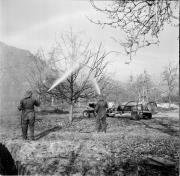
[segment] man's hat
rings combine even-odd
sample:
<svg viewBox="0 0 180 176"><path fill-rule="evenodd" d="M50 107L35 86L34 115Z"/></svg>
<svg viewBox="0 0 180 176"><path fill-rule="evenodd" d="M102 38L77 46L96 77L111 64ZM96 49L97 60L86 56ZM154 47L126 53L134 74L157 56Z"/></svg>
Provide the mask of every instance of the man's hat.
<svg viewBox="0 0 180 176"><path fill-rule="evenodd" d="M31 97L32 95L32 91L31 90L27 90L25 94L25 98Z"/></svg>
<svg viewBox="0 0 180 176"><path fill-rule="evenodd" d="M100 99L98 100L104 100L105 99L105 95L104 94L100 94L98 98Z"/></svg>

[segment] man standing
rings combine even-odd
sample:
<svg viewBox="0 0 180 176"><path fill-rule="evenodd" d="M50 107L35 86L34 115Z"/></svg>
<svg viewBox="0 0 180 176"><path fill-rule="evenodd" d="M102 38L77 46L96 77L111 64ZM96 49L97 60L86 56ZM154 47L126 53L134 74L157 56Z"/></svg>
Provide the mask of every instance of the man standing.
<svg viewBox="0 0 180 176"><path fill-rule="evenodd" d="M34 140L34 131L35 115L34 106L39 106L40 104L40 102L32 97L32 91L27 91L25 95L25 99L24 97L20 102L20 106L18 107L19 111L22 111L21 118L22 137L26 140L27 138L28 127L29 125L30 133L30 139L33 140Z"/></svg>
<svg viewBox="0 0 180 176"><path fill-rule="evenodd" d="M108 108L108 104L107 103L104 99L104 96L102 95L100 95L99 100L97 103L96 107L95 108L95 113L97 113L96 120L96 124L97 132L105 132L106 134L106 126L107 128L106 119L106 109Z"/></svg>

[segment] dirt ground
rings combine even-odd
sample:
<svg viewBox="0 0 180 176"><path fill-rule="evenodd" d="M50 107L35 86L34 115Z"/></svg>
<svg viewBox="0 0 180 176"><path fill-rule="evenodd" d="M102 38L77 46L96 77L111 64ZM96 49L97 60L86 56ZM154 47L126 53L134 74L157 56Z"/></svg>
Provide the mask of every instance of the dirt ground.
<svg viewBox="0 0 180 176"><path fill-rule="evenodd" d="M178 155L179 141L178 137L179 123L179 110L174 110L172 111L160 112L154 115L151 120L141 120L137 121L126 118L107 118L107 133L95 133L95 118L93 117L86 119L81 116L81 113L75 113L75 117L71 126L68 122L68 114L55 114L37 115L36 119L35 134L35 141L23 141L21 138L21 132L19 116L14 116L3 118L1 118L0 135L0 141L6 145L15 160L20 162L27 170L29 169L31 174L70 175L117 175L116 171L112 171L112 167L116 167L126 161L131 161L136 163L149 156L156 156L168 159L174 162L178 165ZM116 169L119 174L124 171Z"/></svg>

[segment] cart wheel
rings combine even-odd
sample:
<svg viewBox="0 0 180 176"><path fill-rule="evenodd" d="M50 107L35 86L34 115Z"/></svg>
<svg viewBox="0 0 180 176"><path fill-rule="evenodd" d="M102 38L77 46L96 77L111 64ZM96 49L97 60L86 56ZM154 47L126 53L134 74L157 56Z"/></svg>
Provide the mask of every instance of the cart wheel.
<svg viewBox="0 0 180 176"><path fill-rule="evenodd" d="M90 113L89 112L85 110L84 112L83 110L83 117L88 118L90 117Z"/></svg>

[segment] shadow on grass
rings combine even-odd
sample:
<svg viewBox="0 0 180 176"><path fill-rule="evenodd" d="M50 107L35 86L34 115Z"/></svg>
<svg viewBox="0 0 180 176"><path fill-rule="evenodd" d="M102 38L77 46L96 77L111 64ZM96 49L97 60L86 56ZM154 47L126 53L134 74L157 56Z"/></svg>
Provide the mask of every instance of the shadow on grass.
<svg viewBox="0 0 180 176"><path fill-rule="evenodd" d="M179 130L177 130L172 127L176 127L178 122L177 123L173 121L168 120L167 123L164 123L163 120L158 120L154 119L148 120L150 119L145 119L137 121L138 120L132 120L126 117L122 117L124 118L120 118L119 120L123 121L124 125L128 126L135 125L139 125L141 129L142 124L143 126L144 124L146 128L157 130L163 133L165 133L171 136L179 136L178 131ZM159 127L153 126L154 125L159 125Z"/></svg>
<svg viewBox="0 0 180 176"><path fill-rule="evenodd" d="M42 110L38 112L35 112L39 115L43 115L54 114L70 114L68 113L70 112L57 109L53 109L55 110Z"/></svg>
<svg viewBox="0 0 180 176"><path fill-rule="evenodd" d="M140 122L143 124L148 128L157 130L161 132L165 133L171 136L178 136L178 131L172 128L172 126L168 124L163 123L162 121L157 121L156 119L155 124L157 125L161 125L161 127L155 127L151 126L148 124L142 121Z"/></svg>
<svg viewBox="0 0 180 176"><path fill-rule="evenodd" d="M49 133L61 130L63 128L60 126L55 126L55 127L48 129L40 133L35 136L35 140L38 140L43 137L48 135Z"/></svg>

